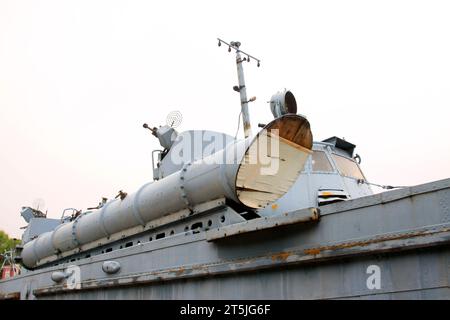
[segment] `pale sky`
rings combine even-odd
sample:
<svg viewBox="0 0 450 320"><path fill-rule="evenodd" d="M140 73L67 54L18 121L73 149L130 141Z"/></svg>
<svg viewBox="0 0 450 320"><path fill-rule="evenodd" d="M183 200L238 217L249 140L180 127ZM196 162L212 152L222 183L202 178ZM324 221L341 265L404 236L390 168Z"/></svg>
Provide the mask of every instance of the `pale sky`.
<svg viewBox="0 0 450 320"><path fill-rule="evenodd" d="M44 199L49 218L59 218L64 208L71 207L83 209L97 204L102 196L113 198L121 188L130 193L152 178L151 151L159 147L157 140L141 127L145 121L152 126L165 125L166 115L173 110L182 111L183 121L178 130L210 129L234 135L240 110L239 95L231 89L237 82L234 55L217 46L216 38L241 42L243 50L261 59L260 69L254 63L244 64L248 95L258 97L249 107L254 131L258 122L266 123L272 119L267 102L273 93L284 88L290 89L297 98L299 112L309 118L315 141L337 135L357 145L356 151L362 158L362 168L368 180L380 184L413 185L450 177L450 2L446 1L186 1L40 1L0 0L0 228L18 238L21 234L19 227L26 225L19 213L21 206L31 206L36 199Z"/></svg>

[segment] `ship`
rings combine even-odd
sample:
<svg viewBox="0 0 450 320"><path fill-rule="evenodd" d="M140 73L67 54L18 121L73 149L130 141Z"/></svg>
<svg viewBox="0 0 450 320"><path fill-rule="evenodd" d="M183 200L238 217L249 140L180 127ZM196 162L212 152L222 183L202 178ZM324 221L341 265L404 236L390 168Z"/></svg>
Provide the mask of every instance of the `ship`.
<svg viewBox="0 0 450 320"><path fill-rule="evenodd" d="M21 266L21 273L0 281L0 299L112 299L191 299L272 299L276 300L323 299L450 299L449 276L450 246L450 178L419 185L405 187L383 186L385 192L375 193L360 167L361 157L355 153L356 145L338 136L319 141L314 140L311 126L306 116L297 113L297 103L293 93L285 89L272 95L269 104L273 117L267 124L259 124L257 134L252 133L248 105L256 99L247 95L242 62L254 61L260 66L260 60L242 50L239 42L228 42L218 39L218 45L236 53L238 85L233 88L239 94L244 138L240 139L224 133L206 130L177 131L173 120L158 127L143 125L160 143L161 148L152 152L153 179L133 193L120 190L114 199L102 198L97 206L83 210L69 208L63 211L60 219L49 218L36 208L24 207L19 212L27 223L21 244L15 248L14 261Z"/></svg>

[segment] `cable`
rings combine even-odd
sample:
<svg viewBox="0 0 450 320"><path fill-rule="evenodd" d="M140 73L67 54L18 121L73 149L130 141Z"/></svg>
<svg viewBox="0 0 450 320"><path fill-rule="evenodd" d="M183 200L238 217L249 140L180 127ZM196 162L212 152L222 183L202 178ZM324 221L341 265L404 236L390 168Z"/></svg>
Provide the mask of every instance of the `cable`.
<svg viewBox="0 0 450 320"><path fill-rule="evenodd" d="M242 110L239 114L238 119L238 124L236 132L234 139L235 137L235 141L236 139L239 131L240 125L240 121L242 113Z"/></svg>
<svg viewBox="0 0 450 320"><path fill-rule="evenodd" d="M407 188L410 186L400 186L382 185L378 184L369 182L362 179L357 179L357 182L361 184L364 183L370 185L376 186L381 188L384 189L388 190L400 188Z"/></svg>

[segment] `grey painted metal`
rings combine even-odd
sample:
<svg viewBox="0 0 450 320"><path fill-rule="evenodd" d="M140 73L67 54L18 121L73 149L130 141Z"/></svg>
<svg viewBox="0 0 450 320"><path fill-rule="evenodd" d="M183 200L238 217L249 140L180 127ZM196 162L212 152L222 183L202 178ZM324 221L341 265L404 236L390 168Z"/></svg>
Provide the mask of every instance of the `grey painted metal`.
<svg viewBox="0 0 450 320"><path fill-rule="evenodd" d="M450 288L445 280L449 274L445 264L449 262L450 251L446 248L417 252L412 251L396 254L365 256L353 259L345 259L337 260L332 263L314 264L306 265L300 268L275 268L263 270L257 272L235 273L218 277L207 277L186 279L178 281L160 281L145 285L117 286L112 285L109 289L76 290L46 294L42 291L36 290L37 298L44 299L231 299L389 299L450 299ZM382 290L369 290L365 285L367 278L367 267L375 264L379 265L382 271Z"/></svg>
<svg viewBox="0 0 450 320"><path fill-rule="evenodd" d="M312 150L325 153L328 162L330 163L332 170L328 172L322 171L314 171L312 163L312 156L309 157L301 174L289 191L279 199L272 205L257 211L260 216L274 216L300 209L319 206L320 198L318 197L321 190L328 189L328 190L335 189L334 194L338 195L347 194L350 200L374 194L369 185L358 183L357 179L349 177L343 176L333 158L332 154L338 154L353 162L355 166L360 167L346 152L341 151L328 143L318 142L314 142Z"/></svg>
<svg viewBox="0 0 450 320"><path fill-rule="evenodd" d="M20 213L21 215L28 224L32 218L46 218L46 214L45 214L41 211L39 209L35 209L30 207L22 207Z"/></svg>
<svg viewBox="0 0 450 320"><path fill-rule="evenodd" d="M61 219L40 218L31 218L26 229L22 236L22 243L27 243L41 234L54 230L61 222Z"/></svg>
<svg viewBox="0 0 450 320"><path fill-rule="evenodd" d="M437 298L450 299L449 281L450 275L450 179L383 193L321 207L321 222L295 223L242 234L213 241L207 241L207 232L177 235L70 263L29 272L12 279L0 282L0 292L5 297L71 299L261 299L380 299L412 298L416 299ZM56 285L51 279L51 273L70 269L73 264L80 268L81 283L79 289L70 289L62 283ZM381 271L381 287L376 289L367 288L368 266L377 265ZM117 261L121 266L120 272L109 276L101 269L104 261Z"/></svg>
<svg viewBox="0 0 450 320"><path fill-rule="evenodd" d="M51 274L51 278L54 282L59 283L66 279L71 275L66 272L62 271L56 271Z"/></svg>
<svg viewBox="0 0 450 320"><path fill-rule="evenodd" d="M284 215L269 217L263 217L240 223L229 225L225 227L216 228L206 231L206 238L208 241L212 241L245 233L258 231L272 228L285 225L319 220L319 210L316 208L309 208L283 214Z"/></svg>
<svg viewBox="0 0 450 320"><path fill-rule="evenodd" d="M119 262L115 261L105 261L102 266L102 269L105 273L110 274L114 274L118 272L119 272L121 266Z"/></svg>
<svg viewBox="0 0 450 320"><path fill-rule="evenodd" d="M142 273L138 275L122 276L114 278L98 280L89 280L82 283L81 290L108 288L116 286L135 285L145 285L160 281L172 281L199 278L207 276L217 276L232 275L236 273L261 271L274 268L303 267L311 263L324 263L335 260L359 258L368 254L377 255L400 252L421 248L428 248L432 246L448 245L450 241L450 230L448 225L434 229L417 230L415 234L408 232L395 234L381 238L374 237L352 242L338 243L329 246L337 249L320 254L313 254L308 250L289 251L264 255L250 258L239 259L204 265L185 266ZM45 287L35 291L34 294L43 295L54 293L70 292L63 285L58 287Z"/></svg>

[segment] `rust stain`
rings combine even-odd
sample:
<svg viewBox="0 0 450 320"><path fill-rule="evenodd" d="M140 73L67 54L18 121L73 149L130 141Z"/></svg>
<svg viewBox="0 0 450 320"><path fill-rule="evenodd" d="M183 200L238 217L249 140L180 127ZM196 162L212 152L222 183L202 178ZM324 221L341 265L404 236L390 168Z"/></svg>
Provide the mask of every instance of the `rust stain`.
<svg viewBox="0 0 450 320"><path fill-rule="evenodd" d="M304 253L308 255L315 255L319 254L321 250L317 248L312 248L314 249L308 249L304 250Z"/></svg>
<svg viewBox="0 0 450 320"><path fill-rule="evenodd" d="M0 300L19 300L20 298L20 292L14 292L10 293L0 293Z"/></svg>
<svg viewBox="0 0 450 320"><path fill-rule="evenodd" d="M323 251L330 251L349 248L356 247L368 246L368 245L382 242L386 241L399 240L407 239L420 236L429 235L437 232L423 231L419 232L413 232L404 234L400 234L389 236L385 236L362 241L349 242L335 245L325 246L314 248L305 249L304 252L307 255L315 255L319 254ZM438 232L445 232L445 230L442 230Z"/></svg>
<svg viewBox="0 0 450 320"><path fill-rule="evenodd" d="M318 209L312 209L312 221L318 221L320 218L320 210Z"/></svg>
<svg viewBox="0 0 450 320"><path fill-rule="evenodd" d="M179 268L176 272L175 270L175 275L179 276L183 274L184 272L185 274L185 269L186 268L183 267Z"/></svg>
<svg viewBox="0 0 450 320"><path fill-rule="evenodd" d="M284 121L279 120L275 121L265 128L269 131L276 129L280 130L278 134L281 138L282 137L308 149L312 149L312 134L310 128L309 122L305 118L294 115L283 115Z"/></svg>
<svg viewBox="0 0 450 320"><path fill-rule="evenodd" d="M274 211L275 210L278 208L278 205L274 203L274 204L271 205L271 207Z"/></svg>
<svg viewBox="0 0 450 320"><path fill-rule="evenodd" d="M291 254L291 252L280 252L282 253L278 253L271 256L273 262L274 261L286 261L287 259Z"/></svg>

